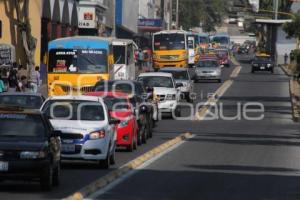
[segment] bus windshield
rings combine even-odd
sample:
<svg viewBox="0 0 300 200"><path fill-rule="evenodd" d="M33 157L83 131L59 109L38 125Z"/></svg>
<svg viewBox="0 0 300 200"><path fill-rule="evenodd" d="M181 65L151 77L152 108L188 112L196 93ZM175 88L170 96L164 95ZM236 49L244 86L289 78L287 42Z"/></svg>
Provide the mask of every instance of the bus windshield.
<svg viewBox="0 0 300 200"><path fill-rule="evenodd" d="M115 45L114 47L113 45L113 49L114 63L117 64L125 64L126 62L125 55L126 47L124 46L119 46Z"/></svg>
<svg viewBox="0 0 300 200"><path fill-rule="evenodd" d="M103 49L52 49L49 53L49 65L48 69L49 73L107 73L108 69L107 64L108 66L107 59L107 50Z"/></svg>
<svg viewBox="0 0 300 200"><path fill-rule="evenodd" d="M162 34L154 35L154 50L183 50L186 48L185 41L185 35L183 34L177 33L174 33L170 34Z"/></svg>
<svg viewBox="0 0 300 200"><path fill-rule="evenodd" d="M208 37L200 36L199 39L200 37L200 42L201 44L205 44L209 43L209 41Z"/></svg>
<svg viewBox="0 0 300 200"><path fill-rule="evenodd" d="M229 42L229 38L226 36L217 36L213 38L213 42L223 44L228 44Z"/></svg>

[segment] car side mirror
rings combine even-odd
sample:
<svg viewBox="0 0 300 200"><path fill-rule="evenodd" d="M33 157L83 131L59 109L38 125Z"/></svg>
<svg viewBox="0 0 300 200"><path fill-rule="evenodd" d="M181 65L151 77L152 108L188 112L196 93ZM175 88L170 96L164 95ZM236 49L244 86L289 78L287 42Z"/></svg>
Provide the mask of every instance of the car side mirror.
<svg viewBox="0 0 300 200"><path fill-rule="evenodd" d="M60 137L62 135L62 131L58 130L55 130L51 132L51 137Z"/></svg>
<svg viewBox="0 0 300 200"><path fill-rule="evenodd" d="M110 118L109 120L109 124L112 125L116 125L120 123L121 121L118 119L114 118Z"/></svg>
<svg viewBox="0 0 300 200"><path fill-rule="evenodd" d="M181 83L176 83L176 88L183 87L183 84Z"/></svg>

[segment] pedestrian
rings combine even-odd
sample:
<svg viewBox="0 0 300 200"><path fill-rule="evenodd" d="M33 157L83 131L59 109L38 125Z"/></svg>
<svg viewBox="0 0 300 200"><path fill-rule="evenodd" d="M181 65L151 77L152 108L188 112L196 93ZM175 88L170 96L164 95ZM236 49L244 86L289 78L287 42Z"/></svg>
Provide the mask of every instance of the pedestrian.
<svg viewBox="0 0 300 200"><path fill-rule="evenodd" d="M17 79L18 81L17 74L17 70L13 68L11 68L10 73L8 79L9 83L9 87L11 88L15 88L16 87L18 82Z"/></svg>
<svg viewBox="0 0 300 200"><path fill-rule="evenodd" d="M284 64L287 65L288 58L288 54L286 53L285 52L284 59Z"/></svg>
<svg viewBox="0 0 300 200"><path fill-rule="evenodd" d="M17 76L18 80L21 80L21 77L25 76L27 80L27 73L28 73L26 68L24 67L22 66L24 65L19 65L18 70Z"/></svg>
<svg viewBox="0 0 300 200"><path fill-rule="evenodd" d="M138 55L138 64L139 70L142 70L143 65L144 55L143 51L140 49L139 48Z"/></svg>
<svg viewBox="0 0 300 200"><path fill-rule="evenodd" d="M2 93L6 90L5 89L4 80L3 82L1 75L0 77L0 93Z"/></svg>
<svg viewBox="0 0 300 200"><path fill-rule="evenodd" d="M29 82L29 87L31 91L31 92L36 93L37 93L39 84L40 84L40 78L39 67L37 66L36 65L35 70L32 71L31 76L31 80Z"/></svg>
<svg viewBox="0 0 300 200"><path fill-rule="evenodd" d="M27 84L27 80L26 76L22 76L20 80L18 80L18 83L16 88L16 92L26 92Z"/></svg>

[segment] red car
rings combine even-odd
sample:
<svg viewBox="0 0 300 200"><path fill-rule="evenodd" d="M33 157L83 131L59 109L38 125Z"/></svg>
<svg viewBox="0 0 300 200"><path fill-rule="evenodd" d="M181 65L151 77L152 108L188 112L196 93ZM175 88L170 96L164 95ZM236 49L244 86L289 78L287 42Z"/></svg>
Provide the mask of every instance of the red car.
<svg viewBox="0 0 300 200"><path fill-rule="evenodd" d="M137 120L133 112L132 106L131 106L128 94L121 92L93 92L85 94L89 96L94 96L103 97L103 99L105 103L110 111L110 115L111 117L119 119L121 122L117 126L117 146L119 146L126 147L128 151L132 152L135 149L137 149L137 143L138 125Z"/></svg>
<svg viewBox="0 0 300 200"><path fill-rule="evenodd" d="M226 49L216 49L216 53L220 63L220 65L223 65L229 67L230 65L230 58L229 51Z"/></svg>

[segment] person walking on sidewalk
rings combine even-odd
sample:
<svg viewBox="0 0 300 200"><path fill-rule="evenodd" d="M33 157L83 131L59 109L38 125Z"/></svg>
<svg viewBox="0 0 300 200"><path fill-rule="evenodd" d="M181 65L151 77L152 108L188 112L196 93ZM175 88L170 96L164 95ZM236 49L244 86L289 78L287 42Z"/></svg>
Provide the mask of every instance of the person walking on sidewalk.
<svg viewBox="0 0 300 200"><path fill-rule="evenodd" d="M3 82L1 75L0 77L0 93L2 93L6 90L5 89L4 80Z"/></svg>
<svg viewBox="0 0 300 200"><path fill-rule="evenodd" d="M144 55L142 50L140 49L139 48L138 55L138 66L140 71L141 71L143 67Z"/></svg>
<svg viewBox="0 0 300 200"><path fill-rule="evenodd" d="M31 80L29 82L29 87L31 91L31 92L36 93L37 93L39 84L40 84L40 77L39 68L40 67L36 66L34 71L32 71L31 76Z"/></svg>

